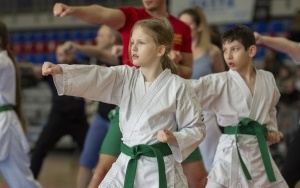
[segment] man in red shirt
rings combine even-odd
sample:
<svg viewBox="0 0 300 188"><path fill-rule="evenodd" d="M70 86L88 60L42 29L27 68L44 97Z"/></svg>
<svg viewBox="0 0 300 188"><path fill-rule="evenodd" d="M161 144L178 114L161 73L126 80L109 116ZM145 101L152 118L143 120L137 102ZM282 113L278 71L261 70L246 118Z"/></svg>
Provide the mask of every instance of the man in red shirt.
<svg viewBox="0 0 300 188"><path fill-rule="evenodd" d="M136 8L132 7L122 8L116 8L118 9L104 7L99 5L81 6L76 7L72 6L68 6L64 4L60 3L55 3L53 10L54 15L59 17L72 16L87 22L95 24L105 24L117 30L121 33L123 45L123 64L126 64L132 66L132 64L129 60L128 55L128 48L130 33L131 29L135 22L139 20L154 17L167 17L173 27L175 36L174 37L174 42L173 51L180 52L180 56L177 52L177 57L175 62L177 65L178 70L181 77L188 79L192 76L192 66L193 60L191 48L191 31L189 27L178 19L168 13L167 10L166 0L143 0L144 8Z"/></svg>

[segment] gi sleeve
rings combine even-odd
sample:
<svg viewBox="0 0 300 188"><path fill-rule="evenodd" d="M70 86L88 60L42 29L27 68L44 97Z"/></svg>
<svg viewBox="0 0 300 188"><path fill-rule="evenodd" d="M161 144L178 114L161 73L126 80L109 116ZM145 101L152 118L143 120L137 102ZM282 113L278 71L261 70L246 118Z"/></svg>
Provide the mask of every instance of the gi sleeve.
<svg viewBox="0 0 300 188"><path fill-rule="evenodd" d="M217 87L216 83L211 75L207 75L207 76L202 77L198 80L186 80L189 85L193 88L196 94L198 100L200 104L203 111L212 112L216 111L215 110L214 99L218 92L217 91Z"/></svg>
<svg viewBox="0 0 300 188"><path fill-rule="evenodd" d="M93 65L60 65L63 70L63 75L54 75L53 79L59 95L65 95L76 96L86 98L92 100L101 101L107 103L119 105L121 98L123 89L124 75L126 71L126 66L120 66L108 67Z"/></svg>
<svg viewBox="0 0 300 188"><path fill-rule="evenodd" d="M178 127L178 131L173 133L177 140L177 144L169 144L172 151L174 157L177 162L181 162L189 156L199 145L203 140L205 136L206 132L205 126L203 122L203 118L200 105L192 88L186 87L179 93L178 97L176 115L176 120Z"/></svg>
<svg viewBox="0 0 300 188"><path fill-rule="evenodd" d="M274 87L274 92L272 101L271 106L269 112L270 120L268 124L267 125L268 130L275 130L277 131L278 129L276 113L277 113L276 106L278 102L280 97L280 93L277 87L274 77L272 75L272 83Z"/></svg>

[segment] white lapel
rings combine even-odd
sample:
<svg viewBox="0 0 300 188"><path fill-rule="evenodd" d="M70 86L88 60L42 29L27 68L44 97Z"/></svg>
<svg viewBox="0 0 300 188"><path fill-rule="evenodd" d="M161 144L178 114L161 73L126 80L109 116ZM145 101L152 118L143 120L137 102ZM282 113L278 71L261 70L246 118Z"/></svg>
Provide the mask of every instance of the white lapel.
<svg viewBox="0 0 300 188"><path fill-rule="evenodd" d="M124 138L129 138L133 131L140 118L149 104L152 100L158 91L165 85L166 81L170 78L171 72L168 68L159 75L151 85L149 88L148 92L145 92L144 88L142 91L136 88L133 90L140 92L141 97L134 108L131 115L128 120L126 124L127 124L124 128ZM141 71L140 69L138 85L140 86L143 85L144 87L144 81L143 76Z"/></svg>
<svg viewBox="0 0 300 188"><path fill-rule="evenodd" d="M257 108L260 104L259 105L260 100L258 99L262 96L258 94L261 93L267 88L264 88L264 84L262 84L263 82L262 75L261 75L259 70L258 72L255 68L256 74L255 88L254 91L253 98L251 107L249 117L254 118L256 117L257 109L259 108Z"/></svg>
<svg viewBox="0 0 300 188"><path fill-rule="evenodd" d="M236 82L241 89L241 90L244 95L246 99L249 110L251 108L252 100L253 98L250 90L244 80L241 76L237 71L234 71L230 69L228 72L229 72L229 73L233 78L234 82ZM256 91L256 88L255 89Z"/></svg>

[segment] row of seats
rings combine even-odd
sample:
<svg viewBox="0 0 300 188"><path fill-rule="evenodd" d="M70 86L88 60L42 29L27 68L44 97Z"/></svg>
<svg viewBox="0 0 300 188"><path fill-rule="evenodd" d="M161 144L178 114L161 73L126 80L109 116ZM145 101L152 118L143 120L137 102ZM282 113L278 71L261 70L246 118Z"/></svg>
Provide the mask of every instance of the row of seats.
<svg viewBox="0 0 300 188"><path fill-rule="evenodd" d="M249 27L253 30L259 33L263 34L267 34L275 36L275 35L278 36L278 35L283 36L290 30L291 26L291 21L290 19L288 20L282 20L264 21L260 21L249 23L240 23ZM221 31L225 31L237 24L228 24L220 27L221 29Z"/></svg>
<svg viewBox="0 0 300 188"><path fill-rule="evenodd" d="M17 57L18 62L30 62L34 64L41 64L46 61L49 61L55 63L57 62L55 53L34 53L22 54L18 53L20 54L16 54L16 59ZM77 54L75 59L82 60L86 57L82 54Z"/></svg>
<svg viewBox="0 0 300 188"><path fill-rule="evenodd" d="M12 32L10 35L10 44L9 48L16 54L17 60L21 62L26 61L39 64L47 60L55 62L56 61L55 56L55 50L57 46L60 42L71 40L78 43L83 44L95 44L95 38L97 34L97 28L90 28L88 29L61 30L39 31L24 31Z"/></svg>
<svg viewBox="0 0 300 188"><path fill-rule="evenodd" d="M95 38L97 34L97 28L86 28L82 29L55 30L35 31L24 31L12 32L10 36L10 49L16 54L18 61L29 61L34 63L38 63L42 62L46 60L55 60L55 49L58 43L64 41L71 40L83 44L95 44ZM290 30L291 24L291 20L275 20L270 22L262 21L251 23L242 23L245 25L260 33L265 34L276 36L287 36L287 32ZM223 32L233 26L235 24L228 24L219 26L220 31ZM257 54L257 58L264 56L264 48L260 48Z"/></svg>
<svg viewBox="0 0 300 188"><path fill-rule="evenodd" d="M62 30L40 31L36 31L12 32L10 36L10 40L12 43L23 42L34 42L39 41L43 42L47 41L68 40L77 40L94 39L95 35L96 35L97 29L93 28L94 29L86 29L66 30Z"/></svg>

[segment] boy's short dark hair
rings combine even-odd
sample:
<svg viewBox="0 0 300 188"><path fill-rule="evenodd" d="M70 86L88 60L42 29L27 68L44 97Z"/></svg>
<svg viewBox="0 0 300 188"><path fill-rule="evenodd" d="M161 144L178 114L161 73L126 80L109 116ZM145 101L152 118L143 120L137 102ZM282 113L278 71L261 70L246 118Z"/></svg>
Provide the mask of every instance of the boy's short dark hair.
<svg viewBox="0 0 300 188"><path fill-rule="evenodd" d="M224 42L228 42L239 41L245 48L246 51L250 46L257 44L256 43L255 37L253 32L249 27L242 25L236 25L225 32L222 36L222 44L226 43Z"/></svg>

